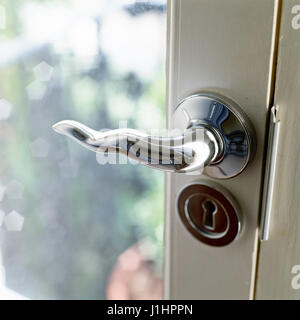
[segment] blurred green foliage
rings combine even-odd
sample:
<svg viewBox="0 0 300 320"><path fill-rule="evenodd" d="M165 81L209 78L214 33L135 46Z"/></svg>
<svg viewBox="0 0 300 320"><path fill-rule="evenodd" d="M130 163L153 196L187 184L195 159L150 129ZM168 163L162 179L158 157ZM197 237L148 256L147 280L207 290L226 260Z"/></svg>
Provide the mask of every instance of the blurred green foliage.
<svg viewBox="0 0 300 320"><path fill-rule="evenodd" d="M118 74L113 71L100 45L92 66L80 69L78 59L73 53L57 53L51 45L44 45L0 68L0 98L5 98L13 104L12 116L6 121L0 121L0 183L5 186L14 178L24 185L23 199L11 199L6 196L0 204L0 208L6 212L17 209L25 218L24 229L19 233L0 230L1 248L3 252L7 286L24 295L36 299L104 299L109 275L118 257L125 249L142 240L149 244L148 253L157 264L157 272L161 273L162 258L163 210L164 189L163 174L142 166L128 165L99 165L93 154L57 135L50 128L57 121L68 118L79 120L95 128L115 128L120 120L128 119L128 126L152 128L151 117L146 119L140 111L144 105L151 106L151 113L156 114L156 129L164 127L165 91L164 64L152 79L142 79L133 72ZM27 3L62 3L62 1L46 0L9 0L0 2L6 9L8 27L0 32L0 39L6 47L8 41L15 41L22 36L23 25L20 18L21 10ZM55 69L41 99L29 99L28 86L34 81L33 67L38 65L42 60ZM32 153L32 143L41 137L49 146L48 157L37 158ZM72 11L73 0L65 0L63 5L69 5Z"/></svg>

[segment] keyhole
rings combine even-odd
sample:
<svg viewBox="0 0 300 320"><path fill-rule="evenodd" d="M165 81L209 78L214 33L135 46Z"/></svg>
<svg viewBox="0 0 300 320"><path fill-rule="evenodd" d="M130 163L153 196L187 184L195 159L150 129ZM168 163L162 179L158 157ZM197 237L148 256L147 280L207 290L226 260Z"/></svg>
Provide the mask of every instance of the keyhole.
<svg viewBox="0 0 300 320"><path fill-rule="evenodd" d="M211 230L215 230L216 227L215 222L215 216L217 212L217 208L214 202L208 200L204 202L203 201L202 207L204 211L203 214L203 226L208 229Z"/></svg>

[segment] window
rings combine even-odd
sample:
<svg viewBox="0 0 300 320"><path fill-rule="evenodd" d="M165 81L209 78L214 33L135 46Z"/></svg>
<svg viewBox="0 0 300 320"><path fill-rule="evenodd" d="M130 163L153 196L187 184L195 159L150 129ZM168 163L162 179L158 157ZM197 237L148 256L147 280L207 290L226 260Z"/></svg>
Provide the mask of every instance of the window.
<svg viewBox="0 0 300 320"><path fill-rule="evenodd" d="M11 0L0 2L0 39L1 43L0 70L0 251L1 276L0 295L13 291L31 299L153 299L162 297L162 255L164 174L139 165L100 165L95 154L56 134L50 127L56 122L65 119L78 120L96 129L107 128L118 128L120 121L127 120L128 127L147 129L164 127L165 91L165 40L166 10L165 1L77 0L28 0L24 1Z"/></svg>

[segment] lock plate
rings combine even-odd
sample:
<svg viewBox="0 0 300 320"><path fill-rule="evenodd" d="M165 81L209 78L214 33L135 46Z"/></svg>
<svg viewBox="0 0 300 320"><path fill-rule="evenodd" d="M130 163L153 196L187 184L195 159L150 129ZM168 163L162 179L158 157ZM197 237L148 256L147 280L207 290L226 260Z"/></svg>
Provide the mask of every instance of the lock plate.
<svg viewBox="0 0 300 320"><path fill-rule="evenodd" d="M228 192L228 191L219 186L203 181L204 182L195 183L185 186L179 194L177 201L177 207L180 218L187 230L197 239L206 244L214 246L224 246L229 244L235 240L239 234L241 229L241 219L238 206L236 202Z"/></svg>

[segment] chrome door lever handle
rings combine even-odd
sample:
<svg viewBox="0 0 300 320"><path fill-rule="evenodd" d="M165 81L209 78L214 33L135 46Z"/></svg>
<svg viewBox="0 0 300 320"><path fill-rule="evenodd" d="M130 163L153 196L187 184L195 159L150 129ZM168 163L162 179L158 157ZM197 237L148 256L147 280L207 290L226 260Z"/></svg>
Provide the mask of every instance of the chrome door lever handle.
<svg viewBox="0 0 300 320"><path fill-rule="evenodd" d="M111 130L103 132L94 130L78 122L67 120L56 123L52 128L57 132L70 137L85 147L96 152L120 153L143 164L153 168L175 173L204 174L216 178L229 178L238 174L244 169L253 155L255 143L254 132L249 121L237 106L231 101L227 102L210 94L197 94L182 101L178 106L174 114L174 121L176 129L180 129L183 133L175 136L167 137L150 136L140 131L132 129L123 129Z"/></svg>
<svg viewBox="0 0 300 320"><path fill-rule="evenodd" d="M96 131L78 122L66 120L59 122L52 127L55 131L70 137L88 149L97 152L121 153L145 165L158 169L171 172L185 173L198 171L203 169L203 167L213 162L220 154L222 149L213 133L201 125L188 129L182 135L171 137L162 137L150 136L140 131L132 129L120 129L103 132Z"/></svg>

